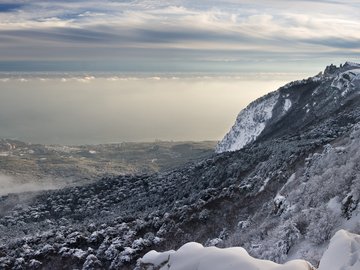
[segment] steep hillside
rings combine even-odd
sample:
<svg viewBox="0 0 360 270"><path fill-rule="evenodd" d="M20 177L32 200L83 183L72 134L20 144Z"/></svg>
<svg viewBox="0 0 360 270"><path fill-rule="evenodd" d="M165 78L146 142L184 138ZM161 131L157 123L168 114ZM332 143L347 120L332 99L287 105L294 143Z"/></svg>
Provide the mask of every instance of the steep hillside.
<svg viewBox="0 0 360 270"><path fill-rule="evenodd" d="M152 249L160 251L179 248L185 243L195 241L207 246L227 247L232 246L242 246L254 257L281 263L291 259L302 258L317 266L329 240L337 230L343 228L359 234L360 160L360 92L358 64L347 63L341 67L329 66L324 73L308 79L291 83L254 102L240 114L234 127L218 146L218 154L180 169L149 175L109 177L88 185L44 192L34 197L29 194L2 196L0 200L1 213L0 228L0 268L66 269L71 268L96 269L134 269L136 260ZM253 132L253 137L241 136L242 129ZM238 125L244 128L234 128Z"/></svg>

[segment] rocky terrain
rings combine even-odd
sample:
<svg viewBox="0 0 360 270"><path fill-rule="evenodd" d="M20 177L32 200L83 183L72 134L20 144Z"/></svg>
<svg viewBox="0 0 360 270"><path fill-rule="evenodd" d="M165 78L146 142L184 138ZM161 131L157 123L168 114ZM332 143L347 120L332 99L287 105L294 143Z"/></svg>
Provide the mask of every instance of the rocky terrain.
<svg viewBox="0 0 360 270"><path fill-rule="evenodd" d="M327 245L336 231L343 228L355 233L360 233L360 211L359 207L360 185L360 151L360 64L346 63L339 67L332 65L327 67L324 72L310 78L290 83L252 103L240 113L234 126L216 148L218 153L178 169L151 174L110 176L94 183L52 191L45 191L35 196L29 193L8 195L0 197L0 269L140 269L144 267L138 259L152 249L160 251L177 249L187 242L195 241L207 246L227 247L232 246L242 246L254 257L281 263L291 259L302 258L317 267ZM254 131L249 137L248 131Z"/></svg>

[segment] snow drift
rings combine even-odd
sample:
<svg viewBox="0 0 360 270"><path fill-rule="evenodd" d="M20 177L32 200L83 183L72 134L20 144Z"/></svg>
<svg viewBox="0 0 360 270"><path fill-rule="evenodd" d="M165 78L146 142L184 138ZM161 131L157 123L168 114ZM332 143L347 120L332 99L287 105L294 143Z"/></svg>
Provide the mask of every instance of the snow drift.
<svg viewBox="0 0 360 270"><path fill-rule="evenodd" d="M360 269L360 235L353 234L348 232L344 230L339 230L331 240L328 248L324 254L320 262L318 270L356 270Z"/></svg>
<svg viewBox="0 0 360 270"><path fill-rule="evenodd" d="M173 250L160 253L153 250L144 255L140 262L140 269L148 270L152 269L167 270L187 270L191 269L204 270L232 270L236 269L241 270L310 270L315 269L311 264L304 260L293 260L282 264L278 264L271 261L257 259L250 256L244 248L236 247L222 249L215 247L204 247L199 243L191 242L184 245L176 251ZM318 270L355 270L360 269L360 236L340 229L331 240L328 248L321 259Z"/></svg>
<svg viewBox="0 0 360 270"><path fill-rule="evenodd" d="M215 247L203 247L200 243L191 242L182 246L179 250L160 253L155 251L151 251L144 256L140 261L144 265L144 269L151 269L163 266L160 270L187 270L191 269L204 270L231 270L235 269L258 270L308 270L313 269L309 263L303 260L294 260L282 265L269 261L252 258L242 247L235 247L223 249Z"/></svg>

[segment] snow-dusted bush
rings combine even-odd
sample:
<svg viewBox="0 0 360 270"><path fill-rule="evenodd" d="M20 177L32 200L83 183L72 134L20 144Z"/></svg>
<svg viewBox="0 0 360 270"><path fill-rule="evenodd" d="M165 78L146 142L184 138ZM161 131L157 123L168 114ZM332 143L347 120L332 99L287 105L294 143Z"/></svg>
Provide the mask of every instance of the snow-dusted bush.
<svg viewBox="0 0 360 270"><path fill-rule="evenodd" d="M310 221L309 225L307 229L306 238L310 240L314 244L320 245L327 241L331 238L334 229L339 223L339 216L334 213L328 209L324 207L320 207L319 209L315 210L313 214L309 216Z"/></svg>

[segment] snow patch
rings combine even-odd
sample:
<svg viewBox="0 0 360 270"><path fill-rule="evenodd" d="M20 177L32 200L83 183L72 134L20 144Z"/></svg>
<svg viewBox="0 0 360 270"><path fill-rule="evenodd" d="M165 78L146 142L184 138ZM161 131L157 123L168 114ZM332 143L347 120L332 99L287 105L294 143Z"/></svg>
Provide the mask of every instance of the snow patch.
<svg viewBox="0 0 360 270"><path fill-rule="evenodd" d="M283 108L284 112L286 112L291 108L292 104L291 100L289 99L285 99L284 103L284 107Z"/></svg>
<svg viewBox="0 0 360 270"><path fill-rule="evenodd" d="M294 173L288 178L290 179L288 179L286 184L288 184L294 181L296 177L296 174Z"/></svg>
<svg viewBox="0 0 360 270"><path fill-rule="evenodd" d="M331 210L335 213L339 215L341 214L341 209L342 205L339 200L339 197L337 196L329 200L328 205L327 203L327 208Z"/></svg>
<svg viewBox="0 0 360 270"><path fill-rule="evenodd" d="M265 188L270 180L270 178L266 178L264 181L263 185L260 187L259 192L259 193L263 191L264 191Z"/></svg>

